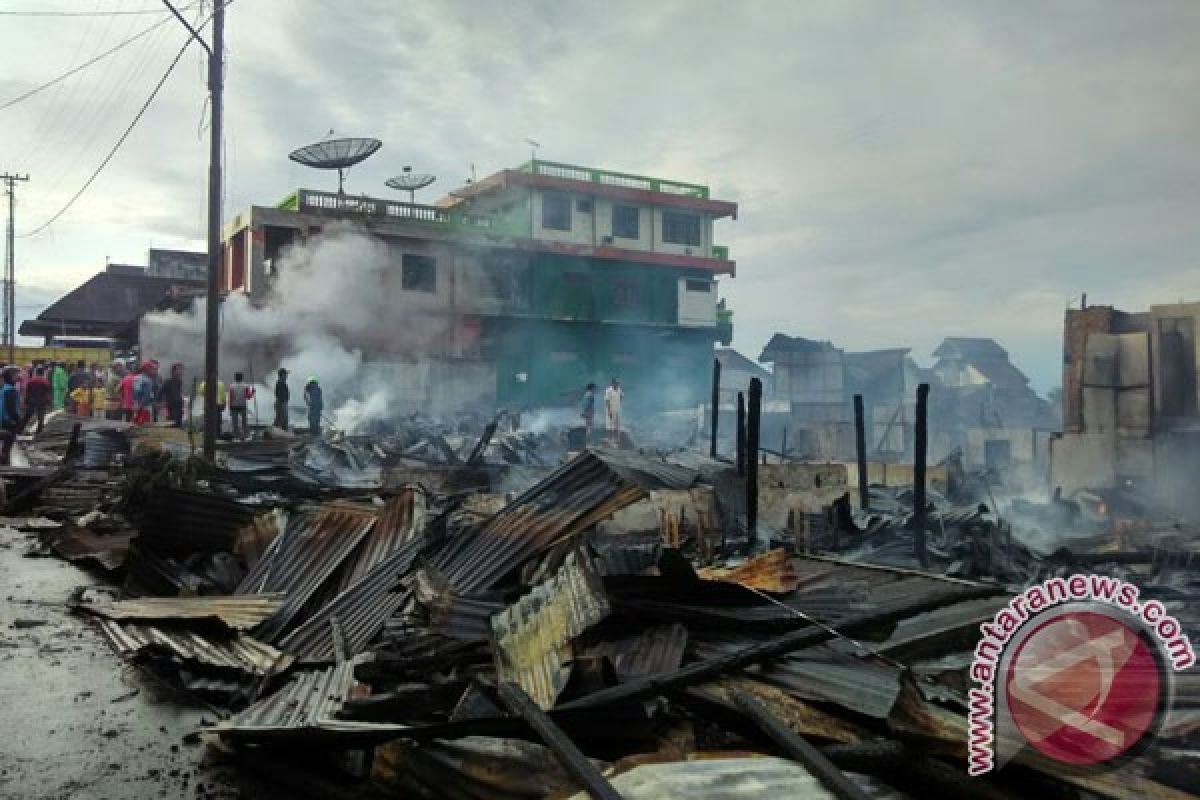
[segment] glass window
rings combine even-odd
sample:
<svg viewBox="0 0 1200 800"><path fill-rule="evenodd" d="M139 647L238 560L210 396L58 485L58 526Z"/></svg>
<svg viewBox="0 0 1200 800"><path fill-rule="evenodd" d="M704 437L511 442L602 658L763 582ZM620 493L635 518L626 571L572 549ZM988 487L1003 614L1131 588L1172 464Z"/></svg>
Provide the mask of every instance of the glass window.
<svg viewBox="0 0 1200 800"><path fill-rule="evenodd" d="M686 280L686 287L687 291L709 293L713 284L709 281L699 280Z"/></svg>
<svg viewBox="0 0 1200 800"><path fill-rule="evenodd" d="M698 214L672 211L663 211L662 218L662 239L664 243L697 246L701 245L701 218Z"/></svg>
<svg viewBox="0 0 1200 800"><path fill-rule="evenodd" d="M566 195L554 193L544 193L542 199L542 227L546 229L566 231L571 230L571 205L570 200Z"/></svg>
<svg viewBox="0 0 1200 800"><path fill-rule="evenodd" d="M636 206L614 205L612 209L612 235L619 238L638 239L640 235L639 230L639 210Z"/></svg>
<svg viewBox="0 0 1200 800"><path fill-rule="evenodd" d="M427 292L431 293L436 292L436 260L432 257L405 253L402 257L402 288L406 290Z"/></svg>

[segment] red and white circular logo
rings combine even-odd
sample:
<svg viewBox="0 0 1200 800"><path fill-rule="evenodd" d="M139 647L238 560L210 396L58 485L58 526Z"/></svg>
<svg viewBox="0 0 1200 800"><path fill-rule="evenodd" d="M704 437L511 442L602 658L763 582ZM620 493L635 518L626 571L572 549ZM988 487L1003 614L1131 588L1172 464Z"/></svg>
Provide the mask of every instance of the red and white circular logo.
<svg viewBox="0 0 1200 800"><path fill-rule="evenodd" d="M1009 663L1004 687L1011 719L1026 740L1038 751L1059 761L1077 765L1094 765L1113 760L1133 749L1154 731L1163 705L1164 676L1153 646L1128 623L1100 611L1067 610L1041 623L1023 639Z"/></svg>

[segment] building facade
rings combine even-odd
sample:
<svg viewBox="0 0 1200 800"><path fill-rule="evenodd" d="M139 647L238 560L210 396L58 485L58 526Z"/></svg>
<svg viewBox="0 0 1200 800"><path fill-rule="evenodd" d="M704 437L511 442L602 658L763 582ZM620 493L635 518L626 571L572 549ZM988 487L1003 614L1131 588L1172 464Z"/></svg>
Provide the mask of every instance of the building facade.
<svg viewBox="0 0 1200 800"><path fill-rule="evenodd" d="M365 362L378 364L419 363L441 375L445 370L468 377L472 403L515 409L572 404L589 381L601 384L616 376L625 386L628 406L650 410L695 407L708 395L714 342L731 340L731 315L718 309L718 278L736 272L726 248L714 244L714 222L736 216L737 204L711 199L705 186L538 160L460 188L434 206L300 189L276 207L253 207L235 217L224 230L223 290L248 293L254 302L267 303L276 271L285 268L287 250L335 224L352 226L385 242L395 269L380 289L437 320L437 330L420 343L379 341L346 343L363 349Z"/></svg>

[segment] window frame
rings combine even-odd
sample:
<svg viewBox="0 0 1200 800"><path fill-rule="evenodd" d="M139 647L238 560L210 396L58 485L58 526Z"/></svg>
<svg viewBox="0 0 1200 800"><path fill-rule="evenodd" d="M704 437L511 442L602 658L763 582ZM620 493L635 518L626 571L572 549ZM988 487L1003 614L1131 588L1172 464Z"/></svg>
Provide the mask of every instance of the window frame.
<svg viewBox="0 0 1200 800"><path fill-rule="evenodd" d="M613 203L611 214L611 233L614 238L633 240L640 240L640 210L639 206ZM632 221L632 228L627 228L618 224L618 212L623 213L632 212L632 217L622 221L626 223ZM622 231L632 230L632 236Z"/></svg>
<svg viewBox="0 0 1200 800"><path fill-rule="evenodd" d="M573 224L573 206L572 199L568 194L561 192L543 192L541 198L541 226L543 230L550 230L562 232L571 232ZM557 217L559 213L563 215L563 225L551 224L551 214ZM551 210L551 201L562 204L557 213Z"/></svg>
<svg viewBox="0 0 1200 800"><path fill-rule="evenodd" d="M690 247L700 247L703 243L703 217L699 213L664 209L662 213L662 220L661 239L662 243ZM694 231L694 241L685 235Z"/></svg>
<svg viewBox="0 0 1200 800"><path fill-rule="evenodd" d="M403 253L401 257L401 290L406 291L421 292L431 294L437 294L437 261L436 257L424 254L414 253ZM419 274L410 282L410 268L423 270L427 268L429 272L427 289L424 285L426 281L421 279Z"/></svg>

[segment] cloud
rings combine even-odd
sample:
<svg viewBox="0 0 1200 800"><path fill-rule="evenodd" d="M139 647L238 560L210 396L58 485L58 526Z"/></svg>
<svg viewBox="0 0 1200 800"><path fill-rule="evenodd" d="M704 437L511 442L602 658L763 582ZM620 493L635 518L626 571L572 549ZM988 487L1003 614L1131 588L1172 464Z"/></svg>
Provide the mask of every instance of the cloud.
<svg viewBox="0 0 1200 800"><path fill-rule="evenodd" d="M999 338L1042 389L1058 383L1062 308L1078 295L1131 308L1195 296L1200 122L1200 5L1188 2L1012 5L1006 4L836 2L727 4L710 0L585 4L438 2L337 4L316 0L282 4L247 1L229 7L226 211L273 202L298 186L332 186L333 178L290 164L285 153L328 132L380 137L385 147L349 175L348 191L383 194L382 182L407 164L440 176L426 196L458 186L474 165L480 175L527 159L526 137L542 142L541 156L710 183L716 195L740 202L739 220L719 223L717 237L739 261L738 277L721 287L736 312L736 345L753 355L774 330L829 339L850 348L910 345L924 358L945 334L971 334ZM78 206L45 237L23 242L21 267L32 282L90 274L110 256L136 261L153 238L202 239L206 144L196 133L205 97L198 53L189 55L135 136ZM0 147L35 178L22 192L22 229L47 217L85 177L132 114L183 39L170 25L106 65L0 114ZM135 22L13 24L0 31L9 73L0 85L1 100L129 36Z"/></svg>

